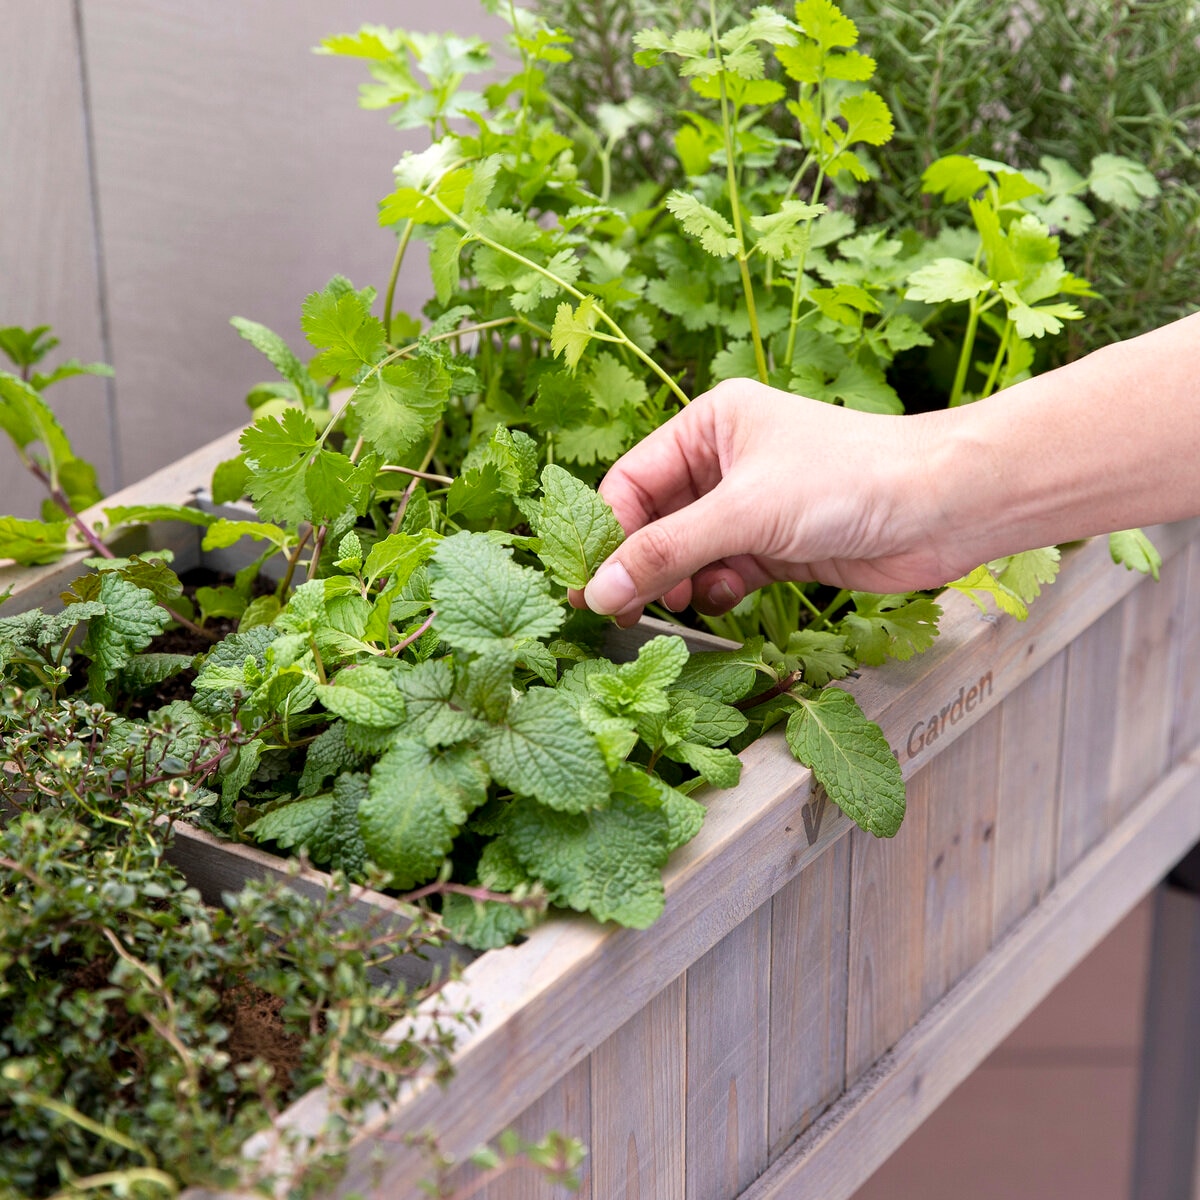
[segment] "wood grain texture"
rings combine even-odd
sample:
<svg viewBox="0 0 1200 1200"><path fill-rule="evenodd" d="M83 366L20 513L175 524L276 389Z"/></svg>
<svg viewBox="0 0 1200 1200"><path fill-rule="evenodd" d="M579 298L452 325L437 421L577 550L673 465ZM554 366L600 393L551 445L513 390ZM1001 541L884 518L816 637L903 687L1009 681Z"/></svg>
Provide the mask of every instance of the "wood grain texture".
<svg viewBox="0 0 1200 1200"><path fill-rule="evenodd" d="M922 1011L928 1010L971 967L986 955L992 941L993 915L994 841L997 814L1001 713L995 709L924 769L909 785L909 794L920 803L922 790L927 811L927 826Z"/></svg>
<svg viewBox="0 0 1200 1200"><path fill-rule="evenodd" d="M0 0L0 20L5 34L0 46L0 161L5 164L0 180L0 326L50 324L63 344L45 361L52 365L72 356L90 362L105 359L97 268L95 222L89 176L82 69L72 4L65 0L35 5L19 0ZM106 380L88 377L65 380L46 394L79 454L95 463L101 488L111 490L118 480L113 451L114 433ZM0 473L0 513L35 517L46 491L32 476L18 469L7 444Z"/></svg>
<svg viewBox="0 0 1200 1200"><path fill-rule="evenodd" d="M847 994L846 1081L850 1086L915 1023L921 1012L924 983L924 935L928 815L925 790L918 785L910 796L904 823L893 840L879 839L856 828L851 835L849 957Z"/></svg>
<svg viewBox="0 0 1200 1200"><path fill-rule="evenodd" d="M1200 742L1200 542L1195 542L1187 552L1187 576L1184 601L1181 612L1180 645L1180 667L1175 701L1174 720L1171 733L1171 759L1175 762Z"/></svg>
<svg viewBox="0 0 1200 1200"><path fill-rule="evenodd" d="M607 1200L684 1200L685 1163L686 1027L686 977L681 976L652 999L643 1009L593 1052L591 1057L592 1133L589 1154L593 1198Z"/></svg>
<svg viewBox="0 0 1200 1200"><path fill-rule="evenodd" d="M511 1128L526 1141L541 1141L548 1133L559 1133L587 1144L592 1138L592 1062L586 1057L512 1122ZM592 1200L592 1160L585 1158L580 1174L580 1187L573 1192L561 1184L549 1182L544 1174L525 1163L486 1172L469 1164L456 1169L447 1184L457 1200Z"/></svg>
<svg viewBox="0 0 1200 1200"><path fill-rule="evenodd" d="M1109 611L1072 646L1068 656L1057 871L1062 872L1111 828L1133 801L1161 774L1168 761L1179 658L1173 639L1182 611L1189 555L1179 554L1165 561L1159 582L1146 579L1118 607Z"/></svg>
<svg viewBox="0 0 1200 1200"><path fill-rule="evenodd" d="M687 971L687 1037L686 1200L733 1200L767 1167L768 1063L770 1019L771 905L764 904Z"/></svg>
<svg viewBox="0 0 1200 1200"><path fill-rule="evenodd" d="M1200 839L1200 758L1188 757L1140 801L1102 843L1092 849L1000 943L867 1074L743 1194L742 1200L796 1200L801 1197L846 1200L925 1118L1156 883L1178 855L1178 847Z"/></svg>
<svg viewBox="0 0 1200 1200"><path fill-rule="evenodd" d="M485 34L500 26L473 0L445 0L436 6L371 0L220 0L184 6L170 0L83 0L84 30L91 72L100 205L108 277L114 364L118 372L120 437L131 475L162 465L244 416L247 387L275 373L228 325L234 314L266 323L308 357L299 326L301 300L337 272L383 293L395 248L395 235L377 226L377 201L392 189L392 167L405 149L423 149L429 142L424 130L396 131L383 113L358 110L357 86L369 76L361 62L312 55L323 36L357 29L363 22ZM422 246L416 245L398 288L398 307L415 313L431 292Z"/></svg>
<svg viewBox="0 0 1200 1200"><path fill-rule="evenodd" d="M1001 936L1048 892L1054 881L1058 838L1059 775L1063 733L1066 668L1066 651L1051 660L1004 700L1002 707L994 861L993 938Z"/></svg>
<svg viewBox="0 0 1200 1200"><path fill-rule="evenodd" d="M776 894L772 902L768 1151L773 1160L843 1091L845 1079L847 961L849 942L849 893L850 839L844 837Z"/></svg>

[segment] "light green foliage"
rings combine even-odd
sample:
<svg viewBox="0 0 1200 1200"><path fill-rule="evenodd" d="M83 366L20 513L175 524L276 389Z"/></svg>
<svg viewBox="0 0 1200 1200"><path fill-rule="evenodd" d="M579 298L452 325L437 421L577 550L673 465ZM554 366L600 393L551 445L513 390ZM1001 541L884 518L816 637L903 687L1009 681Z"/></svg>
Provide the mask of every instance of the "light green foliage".
<svg viewBox="0 0 1200 1200"><path fill-rule="evenodd" d="M1025 602L996 576L987 564L982 564L960 579L949 583L949 587L966 595L983 611L987 610L986 598L990 598L998 609L1020 620L1025 620L1028 615L1028 608Z"/></svg>
<svg viewBox="0 0 1200 1200"><path fill-rule="evenodd" d="M1061 556L1057 547L1047 547L1018 553L988 564L989 571L995 575L1001 586L1012 592L1026 604L1032 603L1041 593L1041 587L1053 582L1058 573Z"/></svg>
<svg viewBox="0 0 1200 1200"><path fill-rule="evenodd" d="M316 697L329 711L346 720L373 728L385 729L400 725L405 717L405 703L395 683L397 673L370 665L345 667L329 685L317 685Z"/></svg>
<svg viewBox="0 0 1200 1200"><path fill-rule="evenodd" d="M364 439L386 459L392 461L400 459L406 451L427 438L442 414L449 396L450 378L444 367L435 358L403 360L385 365L368 373L356 390L352 400L356 416L361 423Z"/></svg>
<svg viewBox="0 0 1200 1200"><path fill-rule="evenodd" d="M332 853L331 826L333 799L329 794L291 801L269 811L246 828L260 841L272 841L284 849L304 850L309 856L319 861L327 861Z"/></svg>
<svg viewBox="0 0 1200 1200"><path fill-rule="evenodd" d="M1141 529L1132 529L1114 533L1109 536L1109 547L1111 556L1114 562L1158 579L1162 561L1161 554Z"/></svg>
<svg viewBox="0 0 1200 1200"><path fill-rule="evenodd" d="M559 466L547 465L541 476L543 494L533 524L539 539L538 556L552 577L565 586L583 588L597 568L623 541L624 533L609 507L595 491Z"/></svg>
<svg viewBox="0 0 1200 1200"><path fill-rule="evenodd" d="M849 649L862 663L874 666L882 665L887 657L905 660L930 646L937 635L937 621L941 613L940 607L931 599L900 594L878 595L856 592L852 594L854 610L843 617L840 627Z"/></svg>
<svg viewBox="0 0 1200 1200"><path fill-rule="evenodd" d="M880 729L865 717L854 698L842 690L828 687L810 697L796 697L799 706L788 719L786 733L788 744L798 759L809 766L833 801L864 829L878 836L891 837L898 831L905 811L904 787L898 763Z"/></svg>

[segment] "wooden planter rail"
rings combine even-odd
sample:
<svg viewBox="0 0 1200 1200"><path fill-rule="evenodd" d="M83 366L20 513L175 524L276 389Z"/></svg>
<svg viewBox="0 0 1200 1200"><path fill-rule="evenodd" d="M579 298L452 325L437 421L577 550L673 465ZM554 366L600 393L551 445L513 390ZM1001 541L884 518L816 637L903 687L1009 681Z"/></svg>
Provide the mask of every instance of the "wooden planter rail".
<svg viewBox="0 0 1200 1200"><path fill-rule="evenodd" d="M467 965L453 995L483 1016L455 1053L456 1075L447 1087L416 1084L360 1136L336 1193L417 1200L429 1163L405 1135L435 1130L442 1150L460 1157L511 1125L532 1138L557 1129L589 1145L581 1196L589 1200L836 1200L847 1198L1118 921L1153 887L1200 836L1200 521L1149 530L1165 559L1158 583L1113 566L1103 539L1067 551L1061 578L1034 603L1026 623L982 613L959 593L946 596L941 635L927 654L865 674L850 688L885 732L908 780L908 812L897 838L881 841L863 833L829 803L774 733L748 747L738 788L703 794L711 807L703 829L669 864L664 916L644 932L602 927L582 918L555 917L518 946L486 953ZM234 451L231 436L107 502L184 500L206 486L211 466ZM478 1200L538 1200L564 1194L524 1171L479 1186ZM63 564L14 575L18 610L53 596L75 569ZM291 1106L281 1125L319 1128L327 1103L319 1089ZM179 564L199 560L200 530L180 526L171 535ZM255 1155L280 1152L274 1129L247 1147ZM455 1182L469 1187L472 1168L463 1167ZM259 870L255 854L234 870Z"/></svg>

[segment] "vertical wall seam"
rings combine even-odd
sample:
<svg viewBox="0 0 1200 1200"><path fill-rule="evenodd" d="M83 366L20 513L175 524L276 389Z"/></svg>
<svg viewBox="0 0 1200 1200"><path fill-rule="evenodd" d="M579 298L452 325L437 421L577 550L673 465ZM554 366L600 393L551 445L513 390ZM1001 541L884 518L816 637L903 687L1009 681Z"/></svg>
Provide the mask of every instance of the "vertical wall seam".
<svg viewBox="0 0 1200 1200"><path fill-rule="evenodd" d="M100 194L90 80L86 47L82 0L72 0L73 23L75 31L82 99L81 109L86 170L88 182L94 262L97 282L97 303L103 358L111 365L115 360L110 316L107 272L100 204ZM111 377L105 377L104 382L109 435L109 452L112 468L114 489L122 487L125 481L119 432L116 381Z"/></svg>

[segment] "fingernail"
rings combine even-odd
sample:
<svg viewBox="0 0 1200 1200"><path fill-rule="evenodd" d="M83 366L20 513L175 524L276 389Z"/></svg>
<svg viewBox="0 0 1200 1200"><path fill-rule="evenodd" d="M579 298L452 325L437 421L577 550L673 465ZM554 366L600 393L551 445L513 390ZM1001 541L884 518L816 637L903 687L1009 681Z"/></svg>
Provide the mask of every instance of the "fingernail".
<svg viewBox="0 0 1200 1200"><path fill-rule="evenodd" d="M598 614L613 615L621 612L632 604L636 595L636 587L628 572L619 561L611 560L602 565L585 589L584 598L589 608Z"/></svg>
<svg viewBox="0 0 1200 1200"><path fill-rule="evenodd" d="M710 605L720 609L729 609L735 606L737 602L735 593L726 581L720 579L710 590L708 594Z"/></svg>

